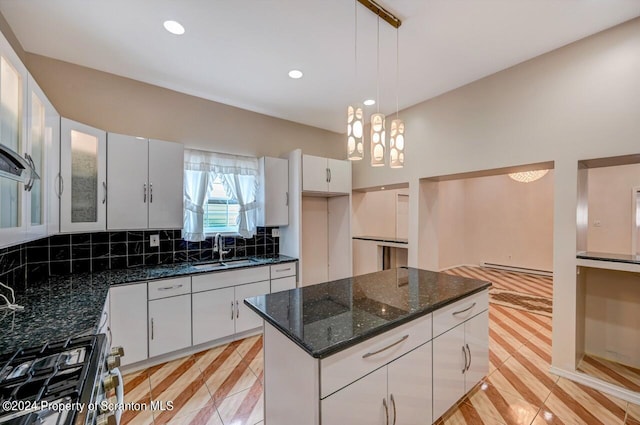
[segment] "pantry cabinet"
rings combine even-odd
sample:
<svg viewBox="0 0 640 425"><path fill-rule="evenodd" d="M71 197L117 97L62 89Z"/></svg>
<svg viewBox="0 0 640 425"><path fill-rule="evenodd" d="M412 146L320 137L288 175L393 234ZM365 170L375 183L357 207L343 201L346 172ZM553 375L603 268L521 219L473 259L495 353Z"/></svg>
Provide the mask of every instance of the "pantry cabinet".
<svg viewBox="0 0 640 425"><path fill-rule="evenodd" d="M288 159L266 157L259 158L259 166L261 175L260 186L257 199L259 207L258 212L257 225L262 227L275 226L287 226L289 223L289 191Z"/></svg>
<svg viewBox="0 0 640 425"><path fill-rule="evenodd" d="M328 195L333 194L347 194L351 193L351 164L349 161L339 160L308 155L302 155L302 191Z"/></svg>
<svg viewBox="0 0 640 425"><path fill-rule="evenodd" d="M107 206L107 229L112 230L159 228L178 228L182 226L183 212L183 145L174 143L109 133L108 137L107 182L110 194Z"/></svg>
<svg viewBox="0 0 640 425"><path fill-rule="evenodd" d="M60 172L61 176L60 221L60 232L81 232L104 231L106 227L106 210L108 191L106 176L106 132L62 117L61 122L61 149Z"/></svg>

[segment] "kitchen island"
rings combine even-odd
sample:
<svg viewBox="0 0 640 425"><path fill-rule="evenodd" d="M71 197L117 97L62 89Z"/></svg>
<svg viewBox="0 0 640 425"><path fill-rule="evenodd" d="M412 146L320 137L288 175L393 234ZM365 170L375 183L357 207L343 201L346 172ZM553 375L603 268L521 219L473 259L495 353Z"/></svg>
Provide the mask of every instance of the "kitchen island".
<svg viewBox="0 0 640 425"><path fill-rule="evenodd" d="M430 424L439 417L488 374L488 282L412 268L398 268L246 299L245 304L264 319L264 367L265 425L410 424Z"/></svg>

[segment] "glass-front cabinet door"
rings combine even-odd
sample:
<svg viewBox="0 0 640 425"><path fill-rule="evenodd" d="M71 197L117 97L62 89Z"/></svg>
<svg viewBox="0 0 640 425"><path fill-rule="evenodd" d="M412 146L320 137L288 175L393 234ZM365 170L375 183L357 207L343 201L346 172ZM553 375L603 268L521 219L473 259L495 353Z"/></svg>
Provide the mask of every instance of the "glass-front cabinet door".
<svg viewBox="0 0 640 425"><path fill-rule="evenodd" d="M75 232L100 231L106 229L106 209L107 195L106 172L106 132L62 117L61 122L61 186L62 190L60 202L60 232Z"/></svg>
<svg viewBox="0 0 640 425"><path fill-rule="evenodd" d="M26 70L5 39L0 34L0 143L23 156L26 152L26 123L25 117ZM0 247L20 242L26 237L25 230L25 215L26 200L29 195L24 189L26 185L0 176Z"/></svg>

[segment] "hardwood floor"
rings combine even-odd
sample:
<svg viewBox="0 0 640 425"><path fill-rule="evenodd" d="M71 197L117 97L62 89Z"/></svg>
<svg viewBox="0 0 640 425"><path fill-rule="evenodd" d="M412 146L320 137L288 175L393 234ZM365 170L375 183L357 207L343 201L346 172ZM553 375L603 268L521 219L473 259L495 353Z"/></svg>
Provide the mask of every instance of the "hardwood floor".
<svg viewBox="0 0 640 425"><path fill-rule="evenodd" d="M435 423L442 425L485 424L527 425L559 424L588 425L640 425L640 407L548 373L551 360L551 318L490 303L490 374L452 409ZM212 349L189 357L152 367L125 377L125 400L129 402L174 401L173 411L127 411L123 416L123 424L246 425L261 424L263 417L262 378L263 374L262 351L262 338L257 336ZM537 285L527 274L527 279L516 284L521 288L544 288L548 281L544 281ZM506 279L498 274L491 279L507 286L514 276Z"/></svg>

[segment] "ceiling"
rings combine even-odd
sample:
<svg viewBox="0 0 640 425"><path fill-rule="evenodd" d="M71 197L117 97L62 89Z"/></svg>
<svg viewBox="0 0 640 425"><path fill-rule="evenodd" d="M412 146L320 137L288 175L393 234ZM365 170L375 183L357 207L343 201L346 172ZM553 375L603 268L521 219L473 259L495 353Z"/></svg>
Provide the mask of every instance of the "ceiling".
<svg viewBox="0 0 640 425"><path fill-rule="evenodd" d="M146 82L234 106L341 133L345 132L346 106L355 101L376 97L376 38L378 22L375 15L352 0L140 0L0 0L0 10L27 51ZM398 31L380 20L379 106L383 113L395 112L397 92L400 110L640 15L640 0L383 0L382 4L404 22ZM165 31L162 24L167 19L178 20L187 30L183 36L175 36ZM292 80L286 74L295 67L305 73L301 80ZM399 86L396 85L396 33L399 37ZM354 37L357 31L357 75Z"/></svg>

